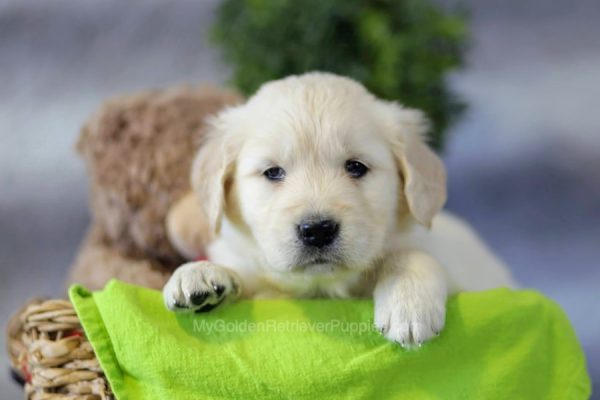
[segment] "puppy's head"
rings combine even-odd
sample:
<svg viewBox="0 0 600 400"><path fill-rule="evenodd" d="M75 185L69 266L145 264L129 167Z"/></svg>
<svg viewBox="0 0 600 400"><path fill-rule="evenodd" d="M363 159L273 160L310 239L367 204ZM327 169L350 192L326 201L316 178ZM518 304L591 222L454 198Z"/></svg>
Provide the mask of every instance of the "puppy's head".
<svg viewBox="0 0 600 400"><path fill-rule="evenodd" d="M218 232L224 215L260 249L267 267L279 271L301 271L307 273L329 273L341 270L364 270L385 252L387 240L398 228L401 220L408 215L427 227L445 201L445 173L441 162L423 141L427 121L420 112L376 99L355 81L329 74L314 73L272 82L265 85L244 105L226 110L212 120L212 132L195 160L192 181L213 227Z"/></svg>

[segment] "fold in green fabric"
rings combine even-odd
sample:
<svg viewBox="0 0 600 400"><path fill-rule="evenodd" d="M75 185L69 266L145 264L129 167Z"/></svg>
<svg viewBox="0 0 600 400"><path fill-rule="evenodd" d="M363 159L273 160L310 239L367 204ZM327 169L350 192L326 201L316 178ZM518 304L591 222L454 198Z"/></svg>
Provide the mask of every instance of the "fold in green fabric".
<svg viewBox="0 0 600 400"><path fill-rule="evenodd" d="M118 399L274 399L289 398L312 399L331 398L484 399L584 399L590 396L590 382L581 348L565 315L555 303L534 291L515 291L504 289L460 294L449 298L446 327L440 336L416 350L406 350L388 341L372 328L373 302L368 300L266 300L244 301L222 307L205 314L175 314L165 309L159 292L112 280L103 291L91 293L81 286L72 286L70 296L87 335Z"/></svg>

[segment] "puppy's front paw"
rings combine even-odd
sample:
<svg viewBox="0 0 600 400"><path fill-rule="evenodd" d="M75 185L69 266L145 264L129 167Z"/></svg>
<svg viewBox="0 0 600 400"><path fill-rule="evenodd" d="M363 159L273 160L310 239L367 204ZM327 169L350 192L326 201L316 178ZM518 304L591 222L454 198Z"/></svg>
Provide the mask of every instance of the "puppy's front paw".
<svg viewBox="0 0 600 400"><path fill-rule="evenodd" d="M231 271L206 261L188 263L181 266L175 271L163 289L163 297L166 307L173 311L188 311L205 312L211 310L228 299L237 297L240 292L240 285L238 279Z"/></svg>
<svg viewBox="0 0 600 400"><path fill-rule="evenodd" d="M385 337L400 344L404 347L410 347L419 346L424 342L439 334L445 324L445 304L446 298L445 294L435 294L414 288L405 288L401 291L396 291L376 298L375 307L375 325Z"/></svg>

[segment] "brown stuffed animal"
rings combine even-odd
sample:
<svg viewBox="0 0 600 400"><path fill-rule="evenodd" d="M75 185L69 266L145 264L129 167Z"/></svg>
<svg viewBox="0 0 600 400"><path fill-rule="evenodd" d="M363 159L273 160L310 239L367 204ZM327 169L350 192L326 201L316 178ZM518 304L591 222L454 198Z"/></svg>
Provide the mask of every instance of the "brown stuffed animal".
<svg viewBox="0 0 600 400"><path fill-rule="evenodd" d="M91 289L101 289L107 281L114 278L157 289L162 287L174 269L185 260L167 239L166 218L169 208L190 190L189 173L192 160L201 141L204 119L227 105L237 104L242 100L236 93L208 87L154 91L118 98L107 102L84 126L77 147L86 164L90 180L90 203L92 222L72 268L68 283L81 283ZM208 229L199 229L200 235L196 240L205 244L208 238L201 233ZM198 218L198 224L203 224L204 219Z"/></svg>

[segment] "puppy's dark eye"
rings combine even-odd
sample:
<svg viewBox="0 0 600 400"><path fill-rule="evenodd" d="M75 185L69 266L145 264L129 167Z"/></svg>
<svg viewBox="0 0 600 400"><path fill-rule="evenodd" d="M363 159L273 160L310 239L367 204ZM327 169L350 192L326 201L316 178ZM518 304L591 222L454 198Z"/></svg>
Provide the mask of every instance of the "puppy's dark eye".
<svg viewBox="0 0 600 400"><path fill-rule="evenodd" d="M280 181L284 179L285 175L285 171L283 168L279 167L272 167L263 172L263 174L268 180L275 181Z"/></svg>
<svg viewBox="0 0 600 400"><path fill-rule="evenodd" d="M355 160L348 160L345 164L345 168L348 173L354 178L360 178L366 174L369 170L367 166L360 162Z"/></svg>

